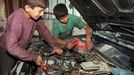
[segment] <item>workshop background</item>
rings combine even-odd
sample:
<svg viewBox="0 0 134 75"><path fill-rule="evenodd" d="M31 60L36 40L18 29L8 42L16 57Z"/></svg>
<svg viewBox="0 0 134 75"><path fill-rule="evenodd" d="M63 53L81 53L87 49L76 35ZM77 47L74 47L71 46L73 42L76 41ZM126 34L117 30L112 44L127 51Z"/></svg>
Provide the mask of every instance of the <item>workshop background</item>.
<svg viewBox="0 0 134 75"><path fill-rule="evenodd" d="M6 22L8 16L15 10L22 6L23 5L22 1L23 3L23 0L0 0L0 33L1 31L2 32ZM55 18L54 14L53 13L53 9L55 5L59 3L63 3L66 4L66 5L68 9L69 14L74 14L79 17L82 18L82 17L79 13L72 5L69 0L49 0L49 6L45 11L45 15L44 16L46 24L48 28L48 30L49 28L51 32L51 30L53 25L53 21ZM76 28L75 28L73 32L74 35L82 34L86 33L82 30L84 29L80 30ZM35 33L36 34L37 34L36 30ZM1 33L0 34L1 36Z"/></svg>
<svg viewBox="0 0 134 75"><path fill-rule="evenodd" d="M94 45L93 51L90 53L80 53L72 52L65 50L66 51L63 55L63 57L57 56L58 55L50 56L49 57L49 53L42 52L43 50L48 48L41 39L37 37L37 40L35 39L36 42L32 42L31 46L29 46L29 50L37 51L43 54L48 59L44 59L44 63L48 66L50 66L50 72L46 72L48 73L52 73L48 75L62 75L66 72L67 73L63 75L134 75L134 38L134 12L133 8L134 4L134 0L49 0L49 6L45 11L44 20L49 30L51 31L53 24L54 26L53 21L55 18L53 11L54 6L59 3L65 3L68 8L69 14L73 14L85 20L91 26L93 30L92 37ZM7 18L13 11L19 8L23 5L23 0L0 0L0 37L2 33L6 24ZM27 74L27 70L24 71L22 70L28 66L22 65L21 64L21 69L15 66L15 70L20 70L22 71L17 71L17 75L29 75L29 73ZM73 35L77 35L80 37L80 40L84 41L82 37L86 35L78 35L80 34L85 34L84 29L80 30L76 28L75 28L73 32ZM37 75L46 75L44 71L43 73L40 69L37 73ZM38 35L38 32L35 31L35 35ZM18 62L18 63L22 64L20 63L26 64L23 62ZM77 7L78 11L74 8Z"/></svg>

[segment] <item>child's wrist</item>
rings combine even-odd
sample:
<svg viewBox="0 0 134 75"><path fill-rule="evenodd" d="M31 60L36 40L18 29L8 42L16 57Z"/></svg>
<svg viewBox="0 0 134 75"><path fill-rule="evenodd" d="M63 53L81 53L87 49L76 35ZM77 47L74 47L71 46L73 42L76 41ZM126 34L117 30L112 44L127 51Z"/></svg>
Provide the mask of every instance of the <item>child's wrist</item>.
<svg viewBox="0 0 134 75"><path fill-rule="evenodd" d="M65 47L69 46L68 45L68 42L66 41Z"/></svg>

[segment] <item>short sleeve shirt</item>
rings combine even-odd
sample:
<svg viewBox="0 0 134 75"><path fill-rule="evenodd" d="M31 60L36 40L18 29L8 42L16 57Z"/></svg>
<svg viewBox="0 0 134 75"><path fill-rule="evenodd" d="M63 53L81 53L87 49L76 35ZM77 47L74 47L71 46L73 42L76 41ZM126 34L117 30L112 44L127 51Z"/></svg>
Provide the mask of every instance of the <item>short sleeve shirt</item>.
<svg viewBox="0 0 134 75"><path fill-rule="evenodd" d="M57 19L54 20L54 25L52 29L52 32L53 36L60 38L63 38L72 34L73 28L76 27L80 29L84 27L85 23L78 17L74 15L69 14L69 18L68 22L66 26L62 25L62 23Z"/></svg>

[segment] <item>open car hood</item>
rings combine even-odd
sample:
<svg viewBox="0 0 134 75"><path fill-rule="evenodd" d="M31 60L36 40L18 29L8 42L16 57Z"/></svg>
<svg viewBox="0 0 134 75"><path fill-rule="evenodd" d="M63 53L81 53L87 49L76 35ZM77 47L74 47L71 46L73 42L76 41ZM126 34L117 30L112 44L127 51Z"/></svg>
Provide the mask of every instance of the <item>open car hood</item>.
<svg viewBox="0 0 134 75"><path fill-rule="evenodd" d="M79 12L83 17L87 23L91 25L94 30L113 30L115 31L114 28L113 29L109 29L108 26L119 28L118 29L118 31L123 31L126 32L126 31L130 33L134 33L134 18L133 20L134 14L134 10L133 5L134 7L134 1L132 0L122 0L124 1L120 0L70 0L73 5ZM100 24L99 26L96 24ZM103 24L103 25L101 24L102 22Z"/></svg>
<svg viewBox="0 0 134 75"><path fill-rule="evenodd" d="M71 4L77 9L84 19L91 27L93 30L93 35L95 47L96 49L110 59L114 59L117 63L123 65L127 65L127 67L130 67L134 69L134 66L130 65L134 63L134 0L70 0ZM104 47L106 49L107 47L107 50L104 51ZM124 63L119 63L121 62L126 62Z"/></svg>

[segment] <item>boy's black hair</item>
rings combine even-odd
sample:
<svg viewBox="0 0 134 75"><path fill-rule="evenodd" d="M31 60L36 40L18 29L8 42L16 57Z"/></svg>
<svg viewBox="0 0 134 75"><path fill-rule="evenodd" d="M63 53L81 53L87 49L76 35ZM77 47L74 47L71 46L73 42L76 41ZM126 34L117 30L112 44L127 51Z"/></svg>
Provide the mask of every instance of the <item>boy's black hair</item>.
<svg viewBox="0 0 134 75"><path fill-rule="evenodd" d="M40 7L44 8L44 9L48 7L49 3L49 1L47 0L23 0L23 7L24 9L25 5L28 5L32 8L36 7Z"/></svg>
<svg viewBox="0 0 134 75"><path fill-rule="evenodd" d="M61 19L59 18L66 16L64 15L68 15L68 10L65 4L61 3L59 4L58 4L54 7L53 11L55 16L56 16L57 19Z"/></svg>

